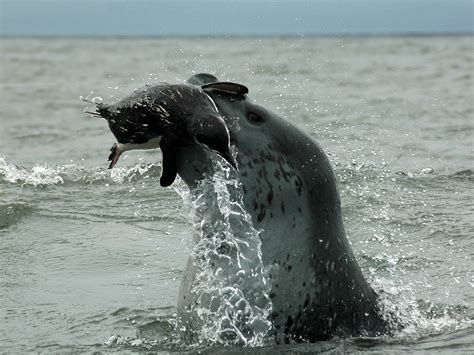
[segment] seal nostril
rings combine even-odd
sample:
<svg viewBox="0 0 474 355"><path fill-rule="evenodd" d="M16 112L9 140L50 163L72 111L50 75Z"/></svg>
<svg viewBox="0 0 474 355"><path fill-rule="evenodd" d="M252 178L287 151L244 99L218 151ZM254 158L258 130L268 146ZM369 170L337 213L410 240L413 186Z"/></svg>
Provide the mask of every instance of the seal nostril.
<svg viewBox="0 0 474 355"><path fill-rule="evenodd" d="M249 121L253 123L263 123L263 117L254 112L249 112L247 118L248 116Z"/></svg>

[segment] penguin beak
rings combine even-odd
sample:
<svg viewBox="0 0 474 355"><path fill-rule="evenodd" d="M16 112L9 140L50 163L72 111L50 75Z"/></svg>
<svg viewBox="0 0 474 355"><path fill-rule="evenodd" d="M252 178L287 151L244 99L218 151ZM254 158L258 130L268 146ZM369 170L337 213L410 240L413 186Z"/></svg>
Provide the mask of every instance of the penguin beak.
<svg viewBox="0 0 474 355"><path fill-rule="evenodd" d="M109 169L112 169L118 161L119 158L122 153L119 148L116 142L110 149L111 153L108 158L108 161L110 161Z"/></svg>

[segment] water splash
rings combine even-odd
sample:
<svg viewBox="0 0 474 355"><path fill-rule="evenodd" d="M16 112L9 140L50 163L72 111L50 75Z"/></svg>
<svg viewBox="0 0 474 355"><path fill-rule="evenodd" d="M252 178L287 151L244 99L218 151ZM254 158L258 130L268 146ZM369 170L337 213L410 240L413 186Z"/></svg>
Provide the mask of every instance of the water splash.
<svg viewBox="0 0 474 355"><path fill-rule="evenodd" d="M46 164L37 165L29 169L7 162L5 158L0 158L0 180L8 183L26 186L40 187L50 185L59 185L71 183L95 183L100 182L120 184L133 181L142 178L146 178L152 176L158 176L161 169L156 164L140 164L130 167L118 167L113 169L93 168L87 168L72 164L54 166L50 166Z"/></svg>
<svg viewBox="0 0 474 355"><path fill-rule="evenodd" d="M222 167L212 178L204 180L194 192L177 191L191 210L197 236L192 253L195 271L191 293L193 301L189 311L200 322L200 330L193 337L197 344L207 344L261 346L267 342L273 326L268 319L273 307L269 295L271 288L269 276L270 269L263 266L261 251L261 242L258 231L253 226L251 217L245 209L242 201L243 193L235 172L226 167Z"/></svg>
<svg viewBox="0 0 474 355"><path fill-rule="evenodd" d="M13 164L7 163L5 158L0 158L0 176L4 181L15 184L20 183L24 185L31 185L35 187L42 185L49 185L60 184L64 182L63 178L58 173L56 169L45 166L36 166L29 170L17 166Z"/></svg>
<svg viewBox="0 0 474 355"><path fill-rule="evenodd" d="M124 348L137 351L137 350L148 351L152 349L158 342L149 341L145 339L136 338L128 337L123 337L119 335L112 335L104 344L109 348Z"/></svg>
<svg viewBox="0 0 474 355"><path fill-rule="evenodd" d="M440 335L449 332L462 330L474 326L474 320L469 314L469 307L461 305L452 305L440 303L435 303L423 300L416 297L416 290L410 285L400 285L395 281L382 278L371 279L371 284L377 291L380 297L379 303L383 312L390 324L392 329L398 329L394 335L394 339L413 340Z"/></svg>

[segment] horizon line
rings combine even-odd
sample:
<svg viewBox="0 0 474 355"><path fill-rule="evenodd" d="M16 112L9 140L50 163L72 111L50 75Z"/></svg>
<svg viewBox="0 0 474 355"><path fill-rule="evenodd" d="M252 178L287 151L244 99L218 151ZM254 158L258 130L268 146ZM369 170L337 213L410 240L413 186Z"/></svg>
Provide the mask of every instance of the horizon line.
<svg viewBox="0 0 474 355"><path fill-rule="evenodd" d="M205 38L214 39L237 38L293 38L316 37L437 37L460 36L474 36L474 31L441 31L437 32L429 31L404 31L402 32L371 32L333 33L271 33L261 34L257 33L253 34L238 34L234 33L224 34L25 34L10 34L0 33L0 38L43 39L63 38L66 39L132 39L163 38Z"/></svg>

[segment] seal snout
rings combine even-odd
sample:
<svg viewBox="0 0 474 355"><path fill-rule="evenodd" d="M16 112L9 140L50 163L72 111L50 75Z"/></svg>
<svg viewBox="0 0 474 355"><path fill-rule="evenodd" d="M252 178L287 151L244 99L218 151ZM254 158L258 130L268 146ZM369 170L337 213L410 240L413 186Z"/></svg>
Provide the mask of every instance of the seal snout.
<svg viewBox="0 0 474 355"><path fill-rule="evenodd" d="M207 113L203 114L201 113L194 116L192 120L192 134L194 137L195 142L218 154L228 162L233 168L237 170L237 164L230 150L230 135L226 123L220 115L212 113L212 114Z"/></svg>

